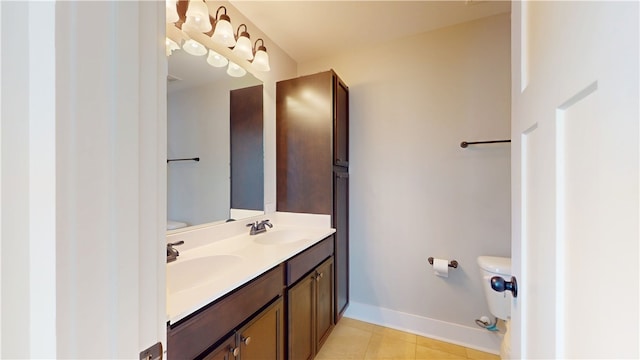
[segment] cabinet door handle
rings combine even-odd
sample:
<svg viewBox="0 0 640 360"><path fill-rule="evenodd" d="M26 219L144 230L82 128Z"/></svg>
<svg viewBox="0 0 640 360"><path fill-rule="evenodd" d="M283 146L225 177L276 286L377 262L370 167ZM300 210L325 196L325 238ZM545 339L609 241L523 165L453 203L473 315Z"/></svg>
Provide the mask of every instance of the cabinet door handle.
<svg viewBox="0 0 640 360"><path fill-rule="evenodd" d="M320 280L324 276L323 272L316 272L315 280L316 278L316 280Z"/></svg>
<svg viewBox="0 0 640 360"><path fill-rule="evenodd" d="M242 337L241 341L246 345L248 346L249 345L251 341L251 337L250 336L248 337Z"/></svg>
<svg viewBox="0 0 640 360"><path fill-rule="evenodd" d="M232 357L237 357L239 354L239 348L237 347L230 347L230 353L234 356Z"/></svg>

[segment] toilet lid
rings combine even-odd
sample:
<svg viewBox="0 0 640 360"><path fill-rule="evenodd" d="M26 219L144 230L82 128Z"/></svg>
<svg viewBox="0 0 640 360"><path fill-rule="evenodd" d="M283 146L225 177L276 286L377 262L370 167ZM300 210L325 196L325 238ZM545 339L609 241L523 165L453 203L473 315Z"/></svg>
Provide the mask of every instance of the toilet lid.
<svg viewBox="0 0 640 360"><path fill-rule="evenodd" d="M507 257L484 256L480 256L477 260L479 265L482 269L493 273L506 274L511 274L511 258Z"/></svg>
<svg viewBox="0 0 640 360"><path fill-rule="evenodd" d="M187 224L183 222L168 220L167 223L167 230L173 230L185 227L187 226Z"/></svg>

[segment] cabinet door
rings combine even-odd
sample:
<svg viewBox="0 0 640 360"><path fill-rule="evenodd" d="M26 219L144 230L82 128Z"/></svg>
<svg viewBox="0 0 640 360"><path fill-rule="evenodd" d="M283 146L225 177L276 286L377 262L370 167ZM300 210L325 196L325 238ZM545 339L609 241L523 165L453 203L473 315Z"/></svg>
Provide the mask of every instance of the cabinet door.
<svg viewBox="0 0 640 360"><path fill-rule="evenodd" d="M334 165L347 167L349 158L349 118L348 95L348 88L337 75L334 75L335 79L334 84Z"/></svg>
<svg viewBox="0 0 640 360"><path fill-rule="evenodd" d="M334 174L334 211L333 225L336 229L334 250L335 272L335 322L337 322L347 308L349 301L349 243L348 212L349 206L348 202L349 194L349 173L336 171Z"/></svg>
<svg viewBox="0 0 640 360"><path fill-rule="evenodd" d="M325 72L279 82L276 85L276 125L277 211L323 214L332 214L332 185L331 176L333 164L333 121L332 72Z"/></svg>
<svg viewBox="0 0 640 360"><path fill-rule="evenodd" d="M238 332L238 336L236 340L240 347L240 360L280 360L284 359L283 348L283 321L284 317L283 310L283 301L281 297L279 299Z"/></svg>
<svg viewBox="0 0 640 360"><path fill-rule="evenodd" d="M316 349L318 350L329 335L334 323L334 300L333 296L334 290L333 281L334 277L333 270L333 258L330 258L317 268L315 273L316 291L315 315Z"/></svg>
<svg viewBox="0 0 640 360"><path fill-rule="evenodd" d="M241 209L264 210L264 167L263 144L263 85L250 87L230 91L230 155L231 187L231 208Z"/></svg>
<svg viewBox="0 0 640 360"><path fill-rule="evenodd" d="M203 358L203 360L234 360L238 354L239 350L236 346L235 336L230 336L225 342Z"/></svg>
<svg viewBox="0 0 640 360"><path fill-rule="evenodd" d="M288 291L288 358L292 360L309 360L313 358L314 354L313 313L313 301L315 294L315 272L312 272Z"/></svg>

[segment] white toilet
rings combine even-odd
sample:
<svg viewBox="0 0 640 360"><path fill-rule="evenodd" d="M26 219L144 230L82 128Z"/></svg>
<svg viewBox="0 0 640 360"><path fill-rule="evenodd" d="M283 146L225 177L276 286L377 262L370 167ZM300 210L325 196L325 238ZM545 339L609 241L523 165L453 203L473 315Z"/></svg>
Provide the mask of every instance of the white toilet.
<svg viewBox="0 0 640 360"><path fill-rule="evenodd" d="M187 223L173 220L167 220L167 223L166 230L174 230L186 227L189 225Z"/></svg>
<svg viewBox="0 0 640 360"><path fill-rule="evenodd" d="M511 279L511 259L506 257L478 256L477 261L482 273L482 282L485 295L491 313L499 319L504 320L506 331L501 345L500 354L501 359L510 359L510 334L509 330L510 326L509 322L512 296L509 291L501 292L494 291L491 286L491 278L498 275L507 281Z"/></svg>

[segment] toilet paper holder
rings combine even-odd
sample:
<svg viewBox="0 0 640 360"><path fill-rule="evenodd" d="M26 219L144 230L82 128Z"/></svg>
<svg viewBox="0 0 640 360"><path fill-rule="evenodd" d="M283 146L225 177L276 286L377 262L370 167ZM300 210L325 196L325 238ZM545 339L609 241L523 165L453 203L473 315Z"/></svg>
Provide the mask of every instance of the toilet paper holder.
<svg viewBox="0 0 640 360"><path fill-rule="evenodd" d="M459 267L458 266L458 262L455 260L451 260L448 265L448 267L455 268ZM433 257L429 257L428 260L429 264L432 265L433 265L434 259Z"/></svg>

